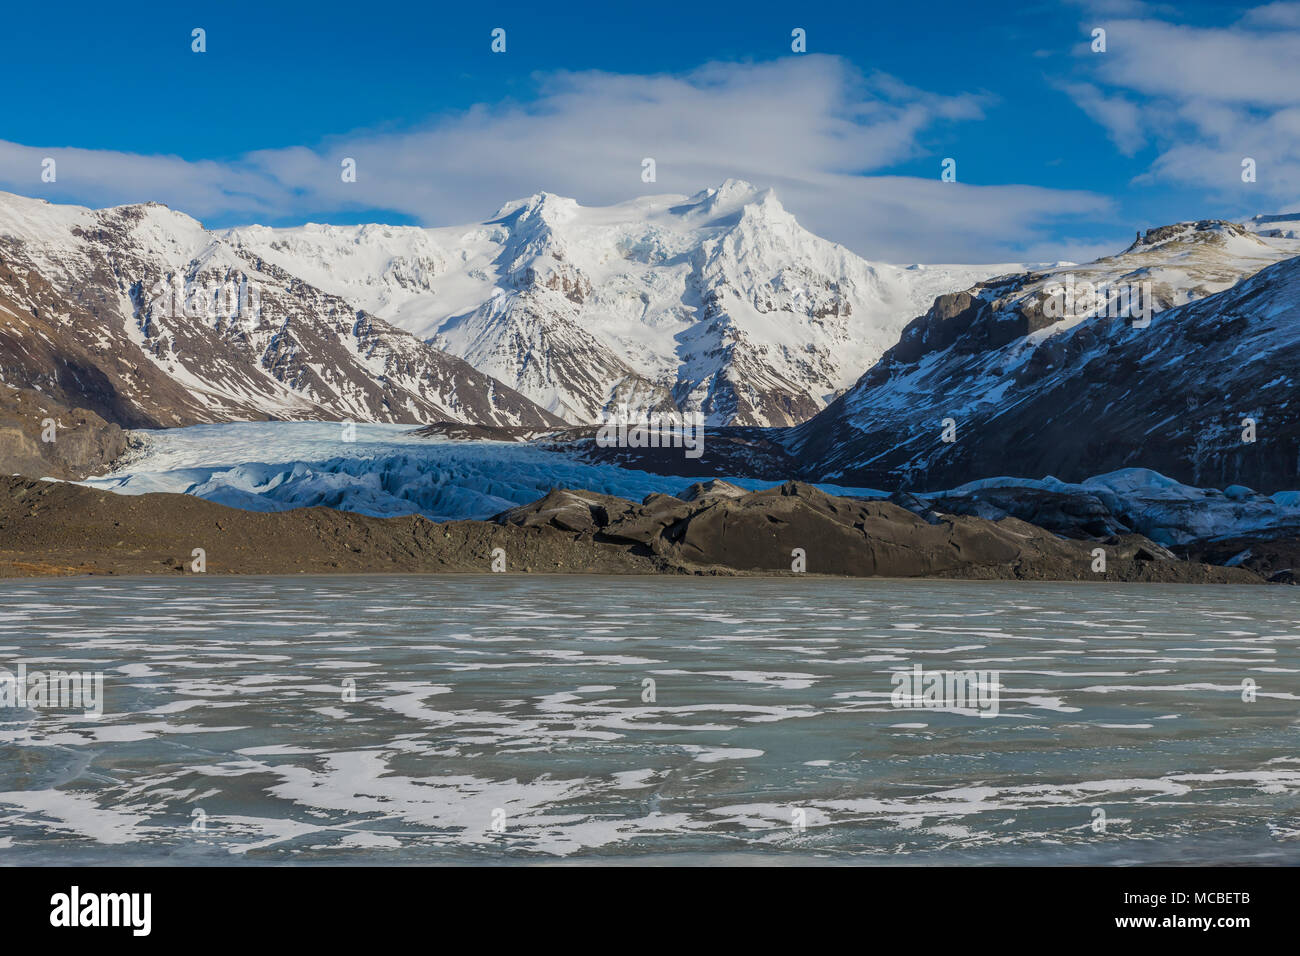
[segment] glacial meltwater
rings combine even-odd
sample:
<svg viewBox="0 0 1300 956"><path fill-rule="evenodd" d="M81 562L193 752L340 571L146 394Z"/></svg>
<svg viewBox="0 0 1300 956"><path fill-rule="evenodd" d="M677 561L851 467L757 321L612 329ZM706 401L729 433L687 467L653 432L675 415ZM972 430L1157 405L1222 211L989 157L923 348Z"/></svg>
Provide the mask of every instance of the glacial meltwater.
<svg viewBox="0 0 1300 956"><path fill-rule="evenodd" d="M820 579L446 575L352 577L81 579L0 581L0 863L529 863L585 860L656 863L1300 863L1300 591L1291 588ZM102 716L59 694L58 673L102 676ZM972 674L970 701L950 696Z"/></svg>

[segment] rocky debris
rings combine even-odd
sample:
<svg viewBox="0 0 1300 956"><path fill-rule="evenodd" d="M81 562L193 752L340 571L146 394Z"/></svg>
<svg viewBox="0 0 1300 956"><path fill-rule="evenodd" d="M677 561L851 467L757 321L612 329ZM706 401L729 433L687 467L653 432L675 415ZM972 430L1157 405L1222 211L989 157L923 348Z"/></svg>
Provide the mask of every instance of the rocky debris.
<svg viewBox="0 0 1300 956"><path fill-rule="evenodd" d="M533 427L489 425L444 421L438 421L412 430L411 434L423 437L443 438L460 441L491 441L524 442L532 440L550 432Z"/></svg>
<svg viewBox="0 0 1300 956"><path fill-rule="evenodd" d="M1300 573L1300 522L1288 527L1273 528L1252 533L1192 541L1174 549L1185 559L1195 561L1249 569L1267 578L1270 582L1295 584Z"/></svg>
<svg viewBox="0 0 1300 956"><path fill-rule="evenodd" d="M546 496L530 504L509 510L494 518L498 523L520 527L547 526L576 533L593 533L611 523L611 515L620 515L633 504L625 499L590 492L552 489Z"/></svg>
<svg viewBox="0 0 1300 956"><path fill-rule="evenodd" d="M705 482L696 482L676 497L689 502L697 502L704 503L720 499L732 499L742 497L748 493L745 489L720 479L712 479Z"/></svg>
<svg viewBox="0 0 1300 956"><path fill-rule="evenodd" d="M916 495L903 491L896 491L888 497L888 501L922 518L929 524L938 524L942 522L942 515L933 508L930 502ZM1005 513L994 519L995 520L1006 517Z"/></svg>
<svg viewBox="0 0 1300 956"><path fill-rule="evenodd" d="M997 521L948 514L934 525L891 502L836 497L796 482L736 496L721 489L692 498L653 494L640 503L584 491L556 489L535 503L508 511L493 520L435 523L419 516L375 518L319 507L269 513L237 510L191 496L169 494L119 495L75 485L13 477L0 479L0 575L191 573L195 549L203 549L207 573L486 572L500 556L508 572L745 574L794 573L800 553L809 573L860 576L929 576L992 579L1262 583L1264 578L1245 567L1221 567L1179 560L1153 560L1143 553L1151 543L1120 536L1109 549L1106 571L1091 571L1093 543L1064 539L1011 516Z"/></svg>
<svg viewBox="0 0 1300 956"><path fill-rule="evenodd" d="M1104 543L1111 546L1115 549L1113 553L1120 558L1141 561L1173 561L1178 559L1173 551L1139 534L1115 535L1104 539Z"/></svg>
<svg viewBox="0 0 1300 956"><path fill-rule="evenodd" d="M719 475L746 476L774 482L801 472L802 466L779 442L779 430L753 427L705 425L701 432L702 455L689 458L682 447L637 448L598 444L596 426L577 427L550 432L537 441L540 445L586 462L618 465L622 467L664 475L709 478Z"/></svg>
<svg viewBox="0 0 1300 956"><path fill-rule="evenodd" d="M127 452L129 435L116 424L105 421L93 411L81 408L71 409L33 390L16 388L0 383L0 474L18 474L69 479L80 479L104 473L112 463Z"/></svg>
<svg viewBox="0 0 1300 956"><path fill-rule="evenodd" d="M671 525L689 516L693 512L692 503L671 495L651 494L639 505L626 499L583 491L554 489L540 500L505 512L491 519L499 523L521 527L544 525L566 531L597 536L602 540L649 546Z"/></svg>
<svg viewBox="0 0 1300 956"><path fill-rule="evenodd" d="M506 572L638 574L677 572L660 560L614 544L544 526L516 527L483 521L432 522L420 516L376 518L320 507L268 513L234 509L185 494L118 495L72 484L0 477L0 576L193 574L194 549L203 549L207 574L381 573L490 572L496 549L503 549Z"/></svg>
<svg viewBox="0 0 1300 956"><path fill-rule="evenodd" d="M517 527L545 526L608 541L633 544L683 570L771 572L791 572L797 549L802 551L808 572L852 576L958 576L1090 580L1094 579L1231 581L1260 579L1177 560L1170 551L1138 534L1112 534L1102 541L1065 539L1004 512L995 519L933 511L920 506L921 515L890 501L868 501L831 495L797 481L754 493L720 483L713 488L697 484L680 496L650 495L640 505L610 496L556 489L539 501L504 513L493 520ZM1092 572L1093 551L1099 544L1107 554L1107 572Z"/></svg>
<svg viewBox="0 0 1300 956"><path fill-rule="evenodd" d="M688 503L675 495L651 494L645 498L640 506L617 513L609 523L599 530L604 539L626 542L647 547L654 553L663 554L662 542L669 530L691 516L698 508L709 503L701 498Z"/></svg>
<svg viewBox="0 0 1300 956"><path fill-rule="evenodd" d="M685 564L717 565L751 570L788 571L795 549L802 549L810 572L863 576L993 575L1010 577L1035 576L1088 579L1091 549L1014 518L1003 517L995 521L959 515L934 515L928 520L889 501L867 501L833 496L801 483L787 482L780 487L714 503L667 530L667 547L655 550ZM1114 557L1131 574L1135 570L1126 563L1139 560L1116 547Z"/></svg>
<svg viewBox="0 0 1300 956"><path fill-rule="evenodd" d="M937 512L970 515L996 521L1011 516L1065 537L1085 539L1097 539L1131 533L1135 530L1118 518L1097 494L1082 491L1060 492L1020 486L982 488L967 494L950 494L925 497L925 501Z"/></svg>

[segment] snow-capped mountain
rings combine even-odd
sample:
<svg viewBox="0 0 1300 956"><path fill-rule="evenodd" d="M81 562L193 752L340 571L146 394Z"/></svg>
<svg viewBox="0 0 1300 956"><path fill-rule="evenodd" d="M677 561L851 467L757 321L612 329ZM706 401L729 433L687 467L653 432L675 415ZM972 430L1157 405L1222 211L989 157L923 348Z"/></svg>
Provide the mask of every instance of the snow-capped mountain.
<svg viewBox="0 0 1300 956"><path fill-rule="evenodd" d="M1204 221L1151 229L1122 253L1084 265L982 283L962 293L939 297L927 313L910 324L897 344L850 391L814 419L782 436L787 448L822 480L874 487L942 488L985 477L1053 475L1068 482L1128 466L1149 467L1188 484L1220 486L1237 483L1269 490L1295 487L1300 469L1300 400L1294 361L1300 350L1300 258L1300 240L1253 234L1230 222ZM1139 290L1140 310L1130 315L1129 301L1108 294L1062 315L1063 288L1085 282ZM1155 306L1146 315L1148 293Z"/></svg>
<svg viewBox="0 0 1300 956"><path fill-rule="evenodd" d="M1241 223L1243 227L1252 232L1262 236L1280 238L1300 239L1300 212L1270 215L1257 215Z"/></svg>
<svg viewBox="0 0 1300 956"><path fill-rule="evenodd" d="M929 307L934 297L993 275L1024 271L1020 265L902 267L868 262L802 228L771 191L730 180L693 196L653 195L610 207L586 207L546 192L505 205L488 223L452 228L306 226L292 229L240 228L223 234L232 245L417 335L492 375L571 423L593 422L622 403L638 416L654 410L701 411L712 424L788 425L808 419L844 389L892 345L906 323Z"/></svg>
<svg viewBox="0 0 1300 956"><path fill-rule="evenodd" d="M552 426L559 420L500 382L348 302L202 228L194 219L155 203L94 210L0 193L0 378L10 386L32 388L70 406L88 408L121 425L152 427L242 419L336 419L404 423L446 420L506 425Z"/></svg>

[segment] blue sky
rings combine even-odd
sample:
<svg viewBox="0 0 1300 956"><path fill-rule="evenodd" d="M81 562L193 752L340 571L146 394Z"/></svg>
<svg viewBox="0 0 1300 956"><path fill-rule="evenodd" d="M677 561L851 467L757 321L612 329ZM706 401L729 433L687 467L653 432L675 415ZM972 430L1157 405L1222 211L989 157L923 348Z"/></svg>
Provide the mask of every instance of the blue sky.
<svg viewBox="0 0 1300 956"><path fill-rule="evenodd" d="M733 176L771 187L806 226L871 257L895 261L996 261L1090 257L1126 244L1137 229L1183 219L1287 211L1300 207L1300 3L1152 5L1124 0L1091 3L775 3L365 4L320 1L309 3L10 4L0 43L9 83L0 120L0 188L59 201L101 205L157 199L213 225L380 221L441 225L485 219L505 201L546 189L598 205L652 192L694 192ZM357 182L340 182L341 158L357 159ZM939 182L945 157L957 159L957 183ZM1106 28L1107 52L1090 50L1092 28ZM657 182L641 182L642 158L655 157ZM794 27L806 30L808 53L790 51ZM494 27L506 29L506 53L489 50ZM1258 163L1255 183L1240 181L1244 156ZM194 27L206 29L207 52L190 50ZM56 159L57 181L41 182L41 161Z"/></svg>

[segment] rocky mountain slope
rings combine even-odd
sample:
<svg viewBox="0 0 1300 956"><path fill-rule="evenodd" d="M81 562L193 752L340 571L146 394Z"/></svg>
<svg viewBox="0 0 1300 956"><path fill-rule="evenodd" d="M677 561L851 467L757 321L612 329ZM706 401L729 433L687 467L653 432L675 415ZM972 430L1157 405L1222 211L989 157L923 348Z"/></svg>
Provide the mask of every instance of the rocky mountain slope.
<svg viewBox="0 0 1300 956"><path fill-rule="evenodd" d="M604 411L625 403L635 417L656 410L700 411L710 424L790 425L807 419L848 386L895 342L905 323L928 308L934 297L996 274L1024 271L1019 265L901 267L868 262L802 228L770 191L732 180L692 196L652 196L601 209L545 193L505 205L488 223L452 228L306 226L292 229L240 228L223 235L231 245L418 335L514 388L572 424L595 422Z"/></svg>
<svg viewBox="0 0 1300 956"><path fill-rule="evenodd" d="M197 221L154 203L93 211L0 193L0 379L9 386L35 390L69 407L89 409L107 421L130 427L156 427L242 419L334 419L415 423L448 420L498 425L547 426L558 421L524 397L462 361L206 231Z"/></svg>
<svg viewBox="0 0 1300 956"><path fill-rule="evenodd" d="M1237 225L1218 221L1179 224L1149 231L1121 254L1084 265L980 283L965 292L939 297L929 311L909 325L898 342L851 390L814 419L780 438L790 454L821 481L886 488L938 489L996 475L1053 476L1070 482L1129 466L1148 467L1192 486L1244 484L1264 490L1293 489L1300 483L1300 402L1293 360L1300 346L1300 259L1300 240L1253 234ZM1072 281L1135 287L1155 304L1150 315L1129 314L1124 301L1094 301L1085 308L1063 308L1064 289Z"/></svg>

